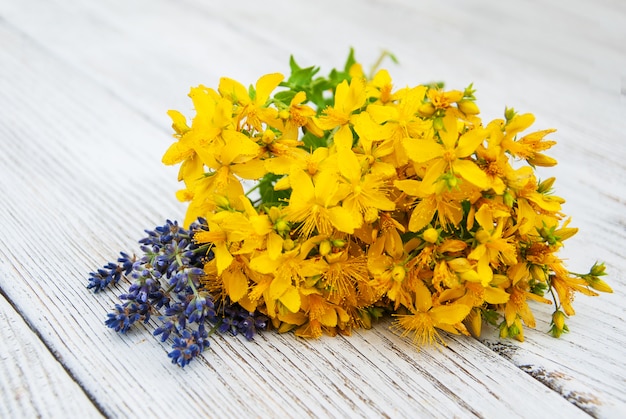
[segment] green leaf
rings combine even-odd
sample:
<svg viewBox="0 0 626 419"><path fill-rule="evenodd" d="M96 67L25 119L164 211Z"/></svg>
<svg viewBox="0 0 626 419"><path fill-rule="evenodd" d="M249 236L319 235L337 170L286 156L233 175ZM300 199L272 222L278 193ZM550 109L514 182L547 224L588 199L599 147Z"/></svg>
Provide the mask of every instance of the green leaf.
<svg viewBox="0 0 626 419"><path fill-rule="evenodd" d="M293 72L301 69L298 64L297 64L293 55L290 55L290 59L289 63L291 72Z"/></svg>
<svg viewBox="0 0 626 419"><path fill-rule="evenodd" d="M485 308L481 309L482 314L482 318L488 323L495 326L500 316L498 312L494 310L488 309L483 309Z"/></svg>
<svg viewBox="0 0 626 419"><path fill-rule="evenodd" d="M306 132L302 139L307 151L312 151L320 147L328 147L328 141L326 136L322 137L317 137L309 132Z"/></svg>
<svg viewBox="0 0 626 419"><path fill-rule="evenodd" d="M276 205L281 203L290 198L291 190L285 190L275 191L274 188L275 183L283 176L267 173L259 182L259 193L261 198L262 204L267 206Z"/></svg>
<svg viewBox="0 0 626 419"><path fill-rule="evenodd" d="M278 102L283 103L284 105L288 105L292 102L291 101L296 94L297 92L293 90L287 90L285 91L281 91L275 94L274 96L274 100Z"/></svg>
<svg viewBox="0 0 626 419"><path fill-rule="evenodd" d="M310 85L312 81L314 67L310 67L310 68L298 70L299 71L292 72L288 80L289 86L293 88L304 88Z"/></svg>

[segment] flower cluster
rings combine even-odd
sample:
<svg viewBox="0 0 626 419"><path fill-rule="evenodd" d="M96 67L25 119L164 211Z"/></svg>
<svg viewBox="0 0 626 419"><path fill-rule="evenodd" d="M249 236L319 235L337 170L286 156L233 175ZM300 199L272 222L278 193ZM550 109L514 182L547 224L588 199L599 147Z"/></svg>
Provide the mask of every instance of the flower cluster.
<svg viewBox="0 0 626 419"><path fill-rule="evenodd" d="M548 291L556 306L552 331L555 336L567 330L563 318L575 313L571 305L575 292L591 295L611 289L593 271L603 273L603 265L596 265L588 275L570 274L556 254L565 240L577 233L562 212L563 199L551 193L555 178L539 181L533 168L554 166L557 161L543 153L556 143L546 138L555 130L527 131L535 119L507 108L504 119L482 122L472 87L447 91L436 85L396 88L386 69L367 77L351 53L343 71L333 70L328 77L316 77L318 67L300 68L292 57L290 78L277 73L264 75L248 89L234 79L221 78L217 90L200 85L189 92L196 112L190 122L178 111L170 111L176 139L162 159L166 165L180 164L179 178L186 186L176 194L181 201L190 201L184 224L203 216L210 227L194 236L197 245L209 246L215 257L204 263L204 275L199 278L214 295L238 303L247 310L265 313L279 332L294 329L297 336L318 337L324 332L349 334L354 327L370 326L372 318L387 310L395 315L394 329L420 343L443 342L437 330L479 336L483 319L499 325L501 336L523 340L523 325L536 326L528 301L552 303L543 296ZM260 198L252 202L241 180L257 180Z"/></svg>
<svg viewBox="0 0 626 419"><path fill-rule="evenodd" d="M167 221L165 225L145 232L149 235L139 241L144 256L138 258L122 252L116 263L111 262L90 275L88 288L93 288L96 293L125 278L131 282L128 292L119 296L123 303L115 305L114 311L107 315L106 325L118 332L126 333L136 321L148 322L154 313L162 324L153 332L165 342L173 333L173 350L169 355L173 362L183 367L210 345L207 337L210 333L205 330L206 322L214 327L210 330L228 331L234 335L240 333L251 340L256 331L266 329L267 317L256 311L250 312L227 300L216 301L199 280L204 274L203 265L214 256L208 245L198 246L193 237L207 228L205 220L201 219L191 225L189 230L182 228L175 222Z"/></svg>
<svg viewBox="0 0 626 419"><path fill-rule="evenodd" d="M122 333L138 320L148 321L152 312L163 310L163 324L154 332L164 340L175 332L172 360L183 367L208 345L205 321L221 332L243 333L247 338L266 327L303 337L348 334L357 327L369 328L384 312L394 316L393 329L418 344L444 343L441 332L479 336L484 322L497 326L501 336L524 340L524 326L536 326L529 301L555 305L550 333L557 337L568 330L564 320L575 313L572 304L574 294L597 295L596 291L612 292L603 279L604 265L596 263L588 274L569 273L556 253L577 231L562 211L563 199L553 194L554 178L539 179L534 168L554 166L557 161L543 153L556 143L548 138L555 130L528 131L535 117L506 108L503 120L481 121L472 85L462 90L444 90L441 84L397 88L386 69L366 75L351 53L344 68L319 77L319 67L301 67L291 58L289 78L277 73L264 75L249 89L231 78L222 78L216 90L202 85L190 89L195 115L189 120L178 111L169 111L176 141L165 152L162 163L180 166L178 200L189 203L183 229L171 221L142 240L144 256L137 259L126 254L91 275L89 287L98 291L126 276L135 281L105 323ZM247 192L243 185L251 180L257 183ZM187 330L189 322L199 324L195 330Z"/></svg>

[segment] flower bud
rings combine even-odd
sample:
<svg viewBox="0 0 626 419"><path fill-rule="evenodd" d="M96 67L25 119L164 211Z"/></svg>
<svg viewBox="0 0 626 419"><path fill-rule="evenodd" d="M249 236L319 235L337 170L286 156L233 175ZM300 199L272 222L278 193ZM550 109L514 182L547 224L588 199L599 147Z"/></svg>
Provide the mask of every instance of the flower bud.
<svg viewBox="0 0 626 419"><path fill-rule="evenodd" d="M528 163L533 166L550 167L554 166L558 163L557 160L541 153L535 153L533 156L527 159Z"/></svg>
<svg viewBox="0 0 626 419"><path fill-rule="evenodd" d="M435 108L433 104L429 102L422 105L418 108L418 112L422 115L428 117L428 116L432 116L435 112Z"/></svg>
<svg viewBox="0 0 626 419"><path fill-rule="evenodd" d="M590 271L590 274L597 277L606 275L605 270L606 268L603 262L599 264L596 262L592 267Z"/></svg>
<svg viewBox="0 0 626 419"><path fill-rule="evenodd" d="M276 135L273 131L272 131L268 129L263 132L262 140L264 144L270 144L275 141Z"/></svg>
<svg viewBox="0 0 626 419"><path fill-rule="evenodd" d="M564 333L570 331L565 323L566 315L562 311L558 310L553 313L551 327L550 332L553 337L558 338Z"/></svg>
<svg viewBox="0 0 626 419"><path fill-rule="evenodd" d="M565 315L562 311L558 310L553 313L552 320L555 326L558 330L562 331L565 325Z"/></svg>
<svg viewBox="0 0 626 419"><path fill-rule="evenodd" d="M516 116L517 112L512 108L505 108L505 112L504 115L507 122L511 120Z"/></svg>
<svg viewBox="0 0 626 419"><path fill-rule="evenodd" d="M391 275L394 281L400 282L403 281L406 276L406 271L403 265L395 265L392 271Z"/></svg>
<svg viewBox="0 0 626 419"><path fill-rule="evenodd" d="M537 192L541 193L545 193L550 191L551 190L556 179L555 177L551 177L547 179L538 184Z"/></svg>
<svg viewBox="0 0 626 419"><path fill-rule="evenodd" d="M503 195L503 198L504 204L510 208L512 208L515 200L511 193L509 191L505 191Z"/></svg>
<svg viewBox="0 0 626 419"><path fill-rule="evenodd" d="M285 233L290 231L290 228L288 223L282 219L279 219L274 225L274 229L279 233Z"/></svg>
<svg viewBox="0 0 626 419"><path fill-rule="evenodd" d="M532 278L533 278L538 281L542 282L546 282L547 278L546 273L543 268L539 265L534 264L530 266L530 271Z"/></svg>
<svg viewBox="0 0 626 419"><path fill-rule="evenodd" d="M476 115L480 113L480 111L474 101L466 100L462 100L456 104L461 112L462 112L466 115Z"/></svg>
<svg viewBox="0 0 626 419"><path fill-rule="evenodd" d="M285 251L289 251L293 249L294 249L295 245L294 241L290 239L287 239L283 241L283 248Z"/></svg>
<svg viewBox="0 0 626 419"><path fill-rule="evenodd" d="M438 117L433 120L433 128L434 128L438 131L440 131L444 129L443 120L441 117Z"/></svg>
<svg viewBox="0 0 626 419"><path fill-rule="evenodd" d="M601 292L612 293L613 291L611 287L604 281L603 280L596 277L593 277L590 281L588 281L589 285L594 289Z"/></svg>
<svg viewBox="0 0 626 419"><path fill-rule="evenodd" d="M331 242L328 240L323 240L319 245L319 254L323 256L324 256L328 255L331 251L332 249Z"/></svg>
<svg viewBox="0 0 626 419"><path fill-rule="evenodd" d="M508 327L505 320L499 325L499 337L502 339L508 338L509 337L509 333Z"/></svg>
<svg viewBox="0 0 626 419"><path fill-rule="evenodd" d="M428 228L423 234L423 239L428 242L431 243L436 243L439 238L439 233L436 229L432 228Z"/></svg>
<svg viewBox="0 0 626 419"><path fill-rule="evenodd" d="M562 228L555 231L554 234L555 236L559 237L560 241L566 240L567 239L573 236L578 232L578 228L571 228L567 227L569 228Z"/></svg>

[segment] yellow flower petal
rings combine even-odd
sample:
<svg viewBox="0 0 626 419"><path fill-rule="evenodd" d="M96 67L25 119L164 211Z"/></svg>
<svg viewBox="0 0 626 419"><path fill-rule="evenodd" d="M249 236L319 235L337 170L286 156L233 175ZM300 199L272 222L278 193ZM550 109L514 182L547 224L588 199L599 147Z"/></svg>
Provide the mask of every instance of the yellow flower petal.
<svg viewBox="0 0 626 419"><path fill-rule="evenodd" d="M338 230L346 233L353 234L355 229L359 228L362 223L362 217L358 218L355 218L355 214L340 206L336 206L329 209L329 218L333 226Z"/></svg>
<svg viewBox="0 0 626 419"><path fill-rule="evenodd" d="M431 309L432 305L432 297L430 292L424 283L420 280L417 280L413 288L415 295L415 308L421 312L427 312Z"/></svg>
<svg viewBox="0 0 626 419"><path fill-rule="evenodd" d="M381 124L387 121L392 120L398 120L398 112L397 108L389 106L375 105L369 105L367 108L367 113L371 116L372 120L378 124Z"/></svg>
<svg viewBox="0 0 626 419"><path fill-rule="evenodd" d="M535 118L533 114L528 113L526 114L518 115L513 118L506 126L506 132L507 136L513 136L518 133L526 129L531 126L535 122Z"/></svg>
<svg viewBox="0 0 626 419"><path fill-rule="evenodd" d="M242 84L235 80L225 77L221 77L219 85L218 90L220 94L226 98L230 99L233 103L237 103L245 105L250 103L250 99L246 88Z"/></svg>
<svg viewBox="0 0 626 419"><path fill-rule="evenodd" d="M419 231L431 222L435 213L436 209L436 205L434 197L429 197L422 200L414 209L411 215L409 222L409 230L413 232Z"/></svg>
<svg viewBox="0 0 626 419"><path fill-rule="evenodd" d="M447 113L443 119L443 129L438 131L439 136L443 143L446 149L451 150L455 147L458 137L459 132L458 129L458 122L455 116L451 113Z"/></svg>
<svg viewBox="0 0 626 419"><path fill-rule="evenodd" d="M283 248L283 240L278 234L271 232L267 237L267 253L271 259L275 260L281 255Z"/></svg>
<svg viewBox="0 0 626 419"><path fill-rule="evenodd" d="M487 189L489 184L487 174L479 168L475 163L469 160L458 160L458 159L454 161L452 166L454 171L459 174L462 178L475 185L482 189Z"/></svg>
<svg viewBox="0 0 626 419"><path fill-rule="evenodd" d="M169 110L167 113L172 120L172 127L177 134L183 134L191 129L187 124L185 116L178 111L174 110Z"/></svg>
<svg viewBox="0 0 626 419"><path fill-rule="evenodd" d="M412 196L421 196L422 183L420 181L409 179L402 180L394 180L394 186L400 190Z"/></svg>
<svg viewBox="0 0 626 419"><path fill-rule="evenodd" d="M484 288L484 298L487 303L494 304L502 304L506 303L509 299L509 294L505 291L503 289L489 286Z"/></svg>
<svg viewBox="0 0 626 419"><path fill-rule="evenodd" d="M222 275L222 279L226 290L232 302L238 302L241 298L247 294L248 286L248 279L245 275L241 270L240 266L236 266L235 269L227 269Z"/></svg>
<svg viewBox="0 0 626 419"><path fill-rule="evenodd" d="M329 307L325 310L323 314L320 318L319 320L322 325L329 327L333 327L337 326L338 316L337 317L337 312L333 309Z"/></svg>
<svg viewBox="0 0 626 419"><path fill-rule="evenodd" d="M424 140L409 138L402 139L402 144L409 158L416 163L423 163L433 159L434 158L443 156L445 149L439 144L430 140Z"/></svg>
<svg viewBox="0 0 626 419"><path fill-rule="evenodd" d="M233 256L230 253L225 243L221 242L216 244L213 248L213 252L215 253L215 257L217 265L217 273L221 275L223 271L230 266L233 260Z"/></svg>
<svg viewBox="0 0 626 419"><path fill-rule="evenodd" d="M342 175L350 181L358 181L361 177L361 167L358 159L352 150L348 149L338 149L337 156L338 154L338 159L341 163L339 166L339 170Z"/></svg>
<svg viewBox="0 0 626 419"><path fill-rule="evenodd" d="M334 143L337 147L338 150L347 149L351 149L354 140L352 132L349 126L347 124L342 126L335 134L333 138Z"/></svg>
<svg viewBox="0 0 626 419"><path fill-rule="evenodd" d="M267 172L265 164L262 160L253 159L244 163L231 166L231 171L236 175L244 179L254 180L262 178Z"/></svg>
<svg viewBox="0 0 626 419"><path fill-rule="evenodd" d="M268 101L269 97L272 92L280 83L284 78L283 74L277 73L274 73L265 75L258 79L256 86L256 95L255 102L259 105L263 105Z"/></svg>
<svg viewBox="0 0 626 419"><path fill-rule="evenodd" d="M251 259L250 264L251 269L262 274L267 274L274 273L278 268L281 264L281 261L276 259L272 259L268 254L264 253L260 255Z"/></svg>
<svg viewBox="0 0 626 419"><path fill-rule="evenodd" d="M494 224L491 210L490 210L488 205L482 205L479 210L475 214L475 218L479 225L489 233L493 228Z"/></svg>
<svg viewBox="0 0 626 419"><path fill-rule="evenodd" d="M195 151L187 144L181 141L177 141L171 145L165 153L162 158L162 162L166 165L173 165L181 162L186 159L193 157L195 155Z"/></svg>
<svg viewBox="0 0 626 419"><path fill-rule="evenodd" d="M460 139L455 153L458 158L466 157L470 155L475 152L478 147L483 141L486 137L487 134L486 131L480 128L476 128L469 131L462 135Z"/></svg>
<svg viewBox="0 0 626 419"><path fill-rule="evenodd" d="M439 306L434 308L429 311L429 313L434 321L437 328L437 323L453 325L460 322L467 317L471 309L469 306L461 304L451 304L449 305Z"/></svg>
<svg viewBox="0 0 626 419"><path fill-rule="evenodd" d="M285 291L278 299L290 312L295 313L299 311L301 304L301 300L300 295L298 291L295 287L288 287Z"/></svg>

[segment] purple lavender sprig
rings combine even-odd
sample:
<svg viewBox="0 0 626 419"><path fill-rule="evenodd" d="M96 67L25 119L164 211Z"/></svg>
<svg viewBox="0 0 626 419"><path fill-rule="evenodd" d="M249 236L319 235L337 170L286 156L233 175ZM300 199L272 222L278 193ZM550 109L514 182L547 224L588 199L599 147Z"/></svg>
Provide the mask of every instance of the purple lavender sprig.
<svg viewBox="0 0 626 419"><path fill-rule="evenodd" d="M212 295L204 289L200 279L204 275L203 264L214 257L208 244L197 245L192 237L199 230L209 230L205 219L200 219L187 230L170 220L152 230L145 230L147 236L138 241L143 254L139 257L121 252L116 263L109 263L97 271L90 273L88 287L97 293L118 282L123 278L131 282L128 292L120 295L121 304L117 304L112 312L108 314L105 324L117 332L126 333L138 320L146 323L152 318L157 318L161 323L153 333L164 342L173 336L172 351L168 354L174 364L184 367L209 346L208 336L215 331L222 333L229 332L233 335L242 334L250 341L257 331L267 329L268 319L259 312L251 313L228 300L220 302L218 310ZM204 330L207 322L211 327L210 331Z"/></svg>

